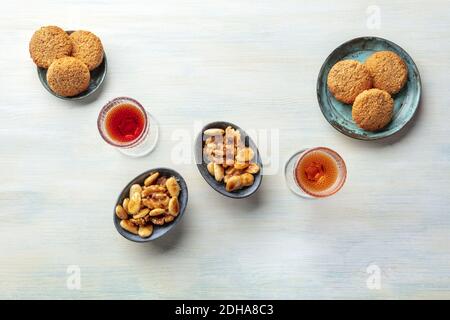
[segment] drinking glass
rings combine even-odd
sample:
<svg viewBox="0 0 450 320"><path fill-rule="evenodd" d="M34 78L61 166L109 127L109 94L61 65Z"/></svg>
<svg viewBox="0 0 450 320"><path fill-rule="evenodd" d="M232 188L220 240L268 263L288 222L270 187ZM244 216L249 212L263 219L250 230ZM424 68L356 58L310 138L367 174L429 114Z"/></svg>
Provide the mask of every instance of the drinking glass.
<svg viewBox="0 0 450 320"><path fill-rule="evenodd" d="M100 134L105 141L124 154L133 157L138 157L143 156L151 152L154 148L158 140L158 124L155 118L136 100L128 97L118 97L108 102L101 110L99 114L97 123ZM116 109L118 107L128 105L136 108L137 111L140 112L143 119L143 128L141 132L137 137L130 141L120 141L112 136L107 124L108 114Z"/></svg>
<svg viewBox="0 0 450 320"><path fill-rule="evenodd" d="M290 157L285 166L285 176L286 182L290 190L301 197L308 198L322 198L330 196L338 192L344 184L347 176L347 171L345 163L341 156L336 152L331 149L324 147L315 147L300 150ZM310 154L315 151L319 157L326 157L335 163L337 172L335 181L330 184L325 190L312 190L297 179L297 169L308 154Z"/></svg>

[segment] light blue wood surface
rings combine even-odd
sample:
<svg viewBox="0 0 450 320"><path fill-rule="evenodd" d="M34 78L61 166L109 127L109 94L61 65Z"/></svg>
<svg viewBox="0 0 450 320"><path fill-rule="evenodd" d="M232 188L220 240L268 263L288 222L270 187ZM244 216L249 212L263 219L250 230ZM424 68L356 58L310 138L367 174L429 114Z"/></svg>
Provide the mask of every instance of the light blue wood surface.
<svg viewBox="0 0 450 320"><path fill-rule="evenodd" d="M395 298L450 298L450 100L449 96L450 44L450 14L448 0L412 1L276 1L272 0L246 1L225 0L211 1L29 1L19 0L4 2L0 14L0 86L1 90L0 159L0 298L118 298ZM334 130L323 117L316 100L316 81L321 65L332 50L348 39L373 34L396 42L412 56L422 74L423 102L413 122L398 135L386 140L371 142L354 140ZM271 129L279 134L279 156L272 159L276 174L264 177L260 190L251 198L238 201L221 196L208 186L193 163L176 163L176 149L182 136L189 138L181 143L192 146L200 125L219 119L237 123L250 133L252 129ZM56 24L65 29L89 29L101 37L108 57L108 75L101 89L85 101L64 101L51 95L42 87L28 53L28 42L34 30L44 24ZM147 169L160 166L172 167L185 177L189 190L189 206L176 231L157 241L142 245L125 240L116 232L111 217L114 201L129 180ZM152 155L137 159L127 158L102 141L96 126L97 113L106 101L122 94L136 98L160 121L160 140ZM283 165L297 149L321 145L331 147L344 157L348 168L348 181L334 198L310 202L294 196L284 184Z"/></svg>

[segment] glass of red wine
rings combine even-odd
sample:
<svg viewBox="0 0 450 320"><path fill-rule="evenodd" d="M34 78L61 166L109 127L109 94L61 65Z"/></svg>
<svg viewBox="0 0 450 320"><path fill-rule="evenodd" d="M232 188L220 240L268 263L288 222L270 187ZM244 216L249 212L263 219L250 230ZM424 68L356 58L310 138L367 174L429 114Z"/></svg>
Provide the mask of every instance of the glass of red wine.
<svg viewBox="0 0 450 320"><path fill-rule="evenodd" d="M151 116L138 101L128 97L118 97L108 102L101 110L99 114L97 123L100 134L107 143L115 147L124 154L135 157L143 156L152 151L156 144L158 139L158 125L154 117Z"/></svg>

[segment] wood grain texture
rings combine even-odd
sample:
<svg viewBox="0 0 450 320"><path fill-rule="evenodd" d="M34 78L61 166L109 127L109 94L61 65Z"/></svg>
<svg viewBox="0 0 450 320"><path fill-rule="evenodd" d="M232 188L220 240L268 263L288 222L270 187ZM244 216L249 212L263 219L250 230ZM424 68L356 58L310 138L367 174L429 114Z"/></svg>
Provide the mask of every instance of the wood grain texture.
<svg viewBox="0 0 450 320"><path fill-rule="evenodd" d="M450 107L448 91L450 60L450 13L447 0L413 1L377 1L381 14L380 29L367 29L367 9L374 1L245 1L229 0L207 1L16 1L3 2L0 18L1 121L0 130L0 215L0 298L119 298L450 298ZM315 90L317 74L326 56L338 45L352 37L374 35L395 41L413 57L421 73L424 91L421 105L413 124L392 139L373 142L355 141L335 131L324 119L318 107ZM194 139L199 124L217 120L231 121L246 129L279 129L279 168L275 175L265 176L260 190L254 197L240 201L226 198L211 190L192 163L178 164L172 161L178 129L188 130ZM28 42L35 29L45 24L56 24L66 29L89 29L101 37L108 56L109 68L103 89L93 97L81 102L66 102L49 95L40 83L28 52ZM143 245L124 240L115 230L111 219L114 202L123 186L142 171L160 166L174 167L187 180L190 196L186 215L172 233L154 243ZM97 114L106 101L120 95L132 96L144 104L160 122L160 143L151 155L137 159L127 158L101 141L96 125ZM304 146L326 145L338 151L347 162L349 177L341 193L327 200L309 201L296 197L285 186L282 167L291 154ZM368 290L366 268L373 263L381 268L381 290ZM81 271L81 290L67 290L67 266L78 265Z"/></svg>

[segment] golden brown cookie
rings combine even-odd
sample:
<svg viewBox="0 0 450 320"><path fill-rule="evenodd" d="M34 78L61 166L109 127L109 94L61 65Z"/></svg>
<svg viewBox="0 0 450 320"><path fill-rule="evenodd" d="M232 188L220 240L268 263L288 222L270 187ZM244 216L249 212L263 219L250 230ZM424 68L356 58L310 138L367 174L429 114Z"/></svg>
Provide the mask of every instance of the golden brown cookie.
<svg viewBox="0 0 450 320"><path fill-rule="evenodd" d="M349 104L353 103L356 97L365 90L372 88L372 79L369 72L365 66L359 62L354 60L343 60L336 63L331 69L328 75L327 82L329 89L336 99L342 102Z"/></svg>
<svg viewBox="0 0 450 320"><path fill-rule="evenodd" d="M402 59L402 58L395 53L390 51L380 51L373 54L366 60L365 65L368 69L373 79L373 87L384 90L391 94L398 93L406 83L408 75L408 70L406 64Z"/></svg>
<svg viewBox="0 0 450 320"><path fill-rule="evenodd" d="M71 54L72 47L72 43L67 33L57 26L44 26L35 32L32 37L29 44L29 51L31 57L37 66L47 69L54 60Z"/></svg>
<svg viewBox="0 0 450 320"><path fill-rule="evenodd" d="M50 66L47 72L47 82L52 90L59 95L67 97L77 95L88 88L90 80L90 73L88 68L84 63L77 59L72 57L64 57L54 61Z"/></svg>
<svg viewBox="0 0 450 320"><path fill-rule="evenodd" d="M80 60L88 66L89 70L93 70L100 65L103 59L103 47L101 42L99 38L94 34L88 31L79 30L72 33L70 37L73 47L72 52L72 56Z"/></svg>
<svg viewBox="0 0 450 320"><path fill-rule="evenodd" d="M376 131L385 127L391 120L393 115L394 101L388 92L376 88L367 90L358 95L353 105L352 112L352 117L356 124L363 129L369 131Z"/></svg>

